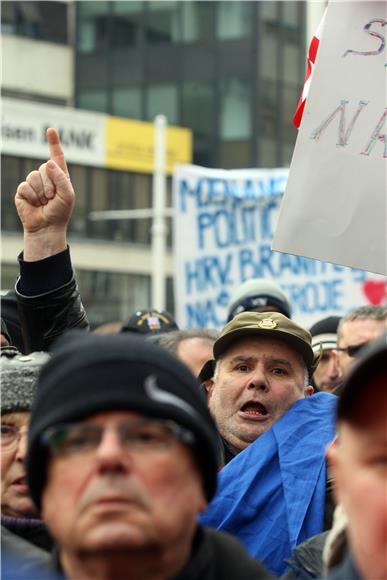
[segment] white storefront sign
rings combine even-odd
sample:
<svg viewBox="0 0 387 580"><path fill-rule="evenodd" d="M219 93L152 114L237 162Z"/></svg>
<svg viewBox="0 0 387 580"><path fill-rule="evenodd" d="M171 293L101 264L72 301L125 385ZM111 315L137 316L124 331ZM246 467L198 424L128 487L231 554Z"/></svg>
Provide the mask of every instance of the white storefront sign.
<svg viewBox="0 0 387 580"><path fill-rule="evenodd" d="M58 130L67 161L71 163L101 167L105 165L105 136L106 116L101 114L67 108L2 98L2 153L15 156L35 158L45 160L47 156L48 148L46 141L45 132L48 127L54 127Z"/></svg>

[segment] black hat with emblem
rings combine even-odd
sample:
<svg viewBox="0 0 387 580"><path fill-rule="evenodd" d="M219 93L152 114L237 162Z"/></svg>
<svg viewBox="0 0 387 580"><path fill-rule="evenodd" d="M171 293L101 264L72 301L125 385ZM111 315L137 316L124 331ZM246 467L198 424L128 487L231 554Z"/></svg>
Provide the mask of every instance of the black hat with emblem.
<svg viewBox="0 0 387 580"><path fill-rule="evenodd" d="M142 334L156 334L168 332L174 330L178 330L178 327L172 315L167 310L147 309L136 311L122 327L120 332L134 332Z"/></svg>

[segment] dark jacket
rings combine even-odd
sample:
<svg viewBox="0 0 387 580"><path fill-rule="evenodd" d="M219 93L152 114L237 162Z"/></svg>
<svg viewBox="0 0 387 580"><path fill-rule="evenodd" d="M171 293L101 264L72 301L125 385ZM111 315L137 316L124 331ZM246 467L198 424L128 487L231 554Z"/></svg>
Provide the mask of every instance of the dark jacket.
<svg viewBox="0 0 387 580"><path fill-rule="evenodd" d="M179 574L169 580L274 580L273 576L264 568L262 564L250 557L241 544L229 534L199 527L194 539L191 558ZM52 570L59 575L63 573L56 555L56 560L52 562L53 566Z"/></svg>
<svg viewBox="0 0 387 580"><path fill-rule="evenodd" d="M328 575L320 578L320 580L362 580L362 577L356 568L352 558L349 553L342 564L332 569Z"/></svg>
<svg viewBox="0 0 387 580"><path fill-rule="evenodd" d="M5 580L27 580L25 579L53 580L57 576L49 572L50 555L14 534L2 525L1 530L1 577Z"/></svg>
<svg viewBox="0 0 387 580"><path fill-rule="evenodd" d="M322 555L328 533L327 531L310 538L296 547L293 552L290 558L284 561L290 567L281 578L281 580L309 580L317 578L321 576L323 572L323 562Z"/></svg>
<svg viewBox="0 0 387 580"><path fill-rule="evenodd" d="M66 331L73 328L88 329L89 325L86 313L81 300L77 284L72 270L69 249L63 252L40 261L34 262L24 262L19 255L20 275L15 288L24 343L24 352L29 353L35 351L48 351L54 340Z"/></svg>
<svg viewBox="0 0 387 580"><path fill-rule="evenodd" d="M190 560L184 568L173 580L265 580L274 578L271 573L267 571L261 563L251 557L239 541L229 534L205 528L199 528L194 541L193 552Z"/></svg>
<svg viewBox="0 0 387 580"><path fill-rule="evenodd" d="M53 542L43 522L39 519L16 518L2 515L1 518L1 523L2 529L6 529L11 533L42 550L50 552L53 546Z"/></svg>

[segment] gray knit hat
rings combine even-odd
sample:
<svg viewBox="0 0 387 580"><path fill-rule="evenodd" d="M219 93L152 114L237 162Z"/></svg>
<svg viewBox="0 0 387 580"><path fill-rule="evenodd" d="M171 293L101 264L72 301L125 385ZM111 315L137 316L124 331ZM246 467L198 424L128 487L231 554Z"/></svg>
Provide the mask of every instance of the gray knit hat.
<svg viewBox="0 0 387 580"><path fill-rule="evenodd" d="M291 317L291 309L289 301L286 295L279 285L275 282L264 278L255 278L244 281L241 285L237 287L234 293L231 297L228 313L228 321L232 320L237 314L247 311L272 311L276 309L289 318Z"/></svg>
<svg viewBox="0 0 387 580"><path fill-rule="evenodd" d="M17 349L10 347L1 350L1 414L22 411L30 411L35 392L35 387L40 370L44 363L49 360L49 355L44 352L36 352L26 355L21 354Z"/></svg>

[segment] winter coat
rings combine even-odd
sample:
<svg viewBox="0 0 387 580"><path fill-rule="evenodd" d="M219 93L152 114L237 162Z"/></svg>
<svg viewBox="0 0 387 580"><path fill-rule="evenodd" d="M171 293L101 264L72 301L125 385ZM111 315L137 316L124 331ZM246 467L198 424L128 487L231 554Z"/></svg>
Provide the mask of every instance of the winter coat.
<svg viewBox="0 0 387 580"><path fill-rule="evenodd" d="M289 568L287 572L281 577L281 580L311 580L320 577L323 572L323 557L322 559L323 550L328 535L327 531L310 538L295 548L290 558L285 561Z"/></svg>
<svg viewBox="0 0 387 580"><path fill-rule="evenodd" d="M50 555L14 533L2 526L1 531L1 577L5 580L33 580L37 579L42 580L53 580L57 578L55 573L51 573L49 565L50 559Z"/></svg>
<svg viewBox="0 0 387 580"><path fill-rule="evenodd" d="M10 532L46 552L50 552L53 546L53 542L44 524L40 519L18 518L1 515L1 521L2 529L6 528Z"/></svg>
<svg viewBox="0 0 387 580"><path fill-rule="evenodd" d="M21 275L34 282L34 293L23 294L21 290L21 281L19 277L15 287L24 343L24 352L29 353L35 351L48 351L53 341L67 330L73 328L88 329L89 325L86 313L81 300L76 280L72 272L69 250L67 250L44 260L29 263L23 262L19 256ZM61 277L61 271L70 272L70 276L64 283ZM54 288L52 289L39 291L39 280L44 281L44 288Z"/></svg>
<svg viewBox="0 0 387 580"><path fill-rule="evenodd" d="M198 527L194 540L190 559L181 571L169 580L274 580L273 576L257 561L251 558L240 543L230 535L225 533ZM63 574L58 558L52 564L52 568L58 575Z"/></svg>
<svg viewBox="0 0 387 580"><path fill-rule="evenodd" d="M356 567L350 554L347 554L346 558L342 564L338 566L333 568L327 576L321 576L319 580L362 580L362 577L356 568Z"/></svg>

